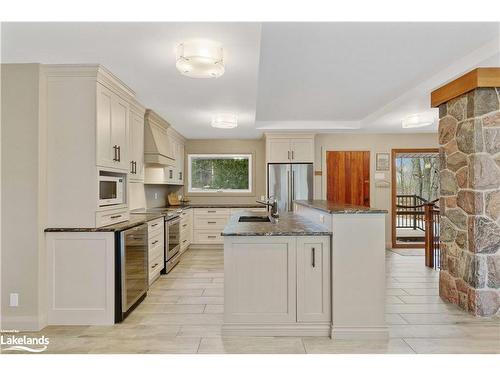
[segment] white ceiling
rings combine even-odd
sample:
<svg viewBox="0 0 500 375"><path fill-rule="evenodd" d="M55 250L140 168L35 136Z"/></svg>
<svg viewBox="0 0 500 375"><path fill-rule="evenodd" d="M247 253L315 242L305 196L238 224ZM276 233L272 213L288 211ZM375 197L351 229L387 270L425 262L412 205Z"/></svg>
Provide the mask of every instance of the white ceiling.
<svg viewBox="0 0 500 375"><path fill-rule="evenodd" d="M429 94L432 89L474 67L484 65L500 65L499 23L194 23L3 23L2 28L2 62L81 63L101 63L136 91L139 101L163 116L187 138L249 138L261 136L263 129L280 129L337 131L382 132L401 132L401 117L415 113L429 110ZM225 48L226 73L218 79L193 79L180 75L175 68L175 47L179 42L194 38L206 38L221 42ZM215 129L210 126L211 115L218 112L233 112L239 115L239 126L235 129ZM419 131L436 131L434 126Z"/></svg>

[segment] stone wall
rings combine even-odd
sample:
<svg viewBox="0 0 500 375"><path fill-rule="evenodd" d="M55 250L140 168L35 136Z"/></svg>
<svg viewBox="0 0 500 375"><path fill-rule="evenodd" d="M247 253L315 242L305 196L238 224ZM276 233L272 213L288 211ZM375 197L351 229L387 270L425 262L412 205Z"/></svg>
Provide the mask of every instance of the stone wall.
<svg viewBox="0 0 500 375"><path fill-rule="evenodd" d="M439 106L440 181L441 187L441 226L440 230L441 250L441 266L439 288L440 295L443 299L455 304L477 316L485 316L500 315L500 88L478 88Z"/></svg>

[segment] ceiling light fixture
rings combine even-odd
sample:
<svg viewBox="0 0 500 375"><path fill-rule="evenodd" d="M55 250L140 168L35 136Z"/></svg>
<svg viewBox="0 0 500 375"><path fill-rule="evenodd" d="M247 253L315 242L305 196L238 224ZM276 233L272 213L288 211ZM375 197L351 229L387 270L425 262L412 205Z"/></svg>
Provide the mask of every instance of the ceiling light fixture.
<svg viewBox="0 0 500 375"><path fill-rule="evenodd" d="M203 40L193 40L186 42L180 43L177 47L176 66L180 73L186 76L196 78L217 78L223 75L225 70L223 56L223 47L218 43L213 41Z"/></svg>
<svg viewBox="0 0 500 375"><path fill-rule="evenodd" d="M419 114L415 114L408 116L402 120L402 127L405 128L415 128L429 126L433 124L434 124L434 118L432 114L425 113L421 113Z"/></svg>
<svg viewBox="0 0 500 375"><path fill-rule="evenodd" d="M237 127L237 116L232 114L217 114L212 118L212 122L211 123L212 127L219 128L228 129Z"/></svg>

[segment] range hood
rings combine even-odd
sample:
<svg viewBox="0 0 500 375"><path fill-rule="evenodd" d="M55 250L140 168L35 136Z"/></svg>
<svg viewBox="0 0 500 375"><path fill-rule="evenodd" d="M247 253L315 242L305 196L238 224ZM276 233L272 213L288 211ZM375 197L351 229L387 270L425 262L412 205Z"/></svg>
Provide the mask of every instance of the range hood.
<svg viewBox="0 0 500 375"><path fill-rule="evenodd" d="M175 159L173 145L167 131L170 124L152 110L148 109L145 114L144 149L144 158L145 164L159 165L164 166L173 166L175 163Z"/></svg>

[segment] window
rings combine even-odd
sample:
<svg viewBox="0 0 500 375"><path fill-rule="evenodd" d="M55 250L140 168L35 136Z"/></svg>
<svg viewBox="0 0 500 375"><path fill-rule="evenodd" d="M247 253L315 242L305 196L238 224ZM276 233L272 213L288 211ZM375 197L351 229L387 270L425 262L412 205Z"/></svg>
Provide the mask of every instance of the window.
<svg viewBox="0 0 500 375"><path fill-rule="evenodd" d="M188 170L189 184L188 191L192 193L201 192L215 192L242 193L248 193L252 191L252 154L188 154Z"/></svg>

